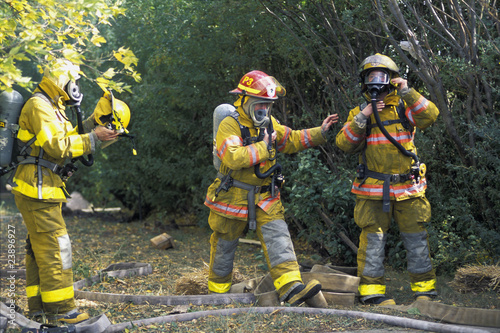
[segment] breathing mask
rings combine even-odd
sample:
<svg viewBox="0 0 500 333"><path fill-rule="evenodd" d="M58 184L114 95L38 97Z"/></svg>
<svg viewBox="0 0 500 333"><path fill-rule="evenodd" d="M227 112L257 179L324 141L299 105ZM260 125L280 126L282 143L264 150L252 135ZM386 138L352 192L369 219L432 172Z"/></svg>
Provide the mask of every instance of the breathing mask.
<svg viewBox="0 0 500 333"><path fill-rule="evenodd" d="M251 118L253 122L255 127L262 128L267 128L270 123L270 114L273 102L268 100L253 97L249 97L247 102L245 103L246 107L243 107L244 111Z"/></svg>
<svg viewBox="0 0 500 333"><path fill-rule="evenodd" d="M368 90L370 94L375 91L376 91L378 95L386 91L389 91L390 83L390 75L387 71L379 69L375 69L367 73L365 76L364 84L366 85Z"/></svg>
<svg viewBox="0 0 500 333"><path fill-rule="evenodd" d="M67 105L71 106L80 105L81 102L83 98L83 95L80 90L79 80L80 76L79 76L75 78L76 79L68 82L65 87L65 91L68 95L70 99L71 100L67 101Z"/></svg>

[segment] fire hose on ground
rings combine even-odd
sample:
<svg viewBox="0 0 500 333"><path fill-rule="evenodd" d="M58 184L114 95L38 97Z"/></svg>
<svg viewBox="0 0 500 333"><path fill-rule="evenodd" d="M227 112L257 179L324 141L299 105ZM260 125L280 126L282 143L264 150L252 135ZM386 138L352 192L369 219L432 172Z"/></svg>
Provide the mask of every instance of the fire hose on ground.
<svg viewBox="0 0 500 333"><path fill-rule="evenodd" d="M311 315L320 315L359 318L380 322L390 325L436 332L466 332L471 333L500 332L500 310L495 310L472 308L461 308L430 301L417 301L409 306L390 306L394 309L406 311L410 308L417 308L421 314L452 324L437 323L382 314L348 310L320 308L269 306L236 308L183 313L112 324L104 314L75 325L75 332L119 332L129 328L154 324L190 321L211 316L215 317L230 316L237 314L252 314L291 313ZM247 287L235 288L236 293L201 295L166 296L136 295L131 295L104 293L98 293L79 290L100 281L105 277L128 277L152 274L152 268L149 264L139 263L121 263L111 265L94 277L74 282L75 297L103 302L120 303L175 305L220 305L236 303L251 304L277 304L274 300L276 296L274 290L268 290L273 287L266 277L244 282L238 285L254 288L253 292L237 292L245 291ZM0 333L4 331L10 321L22 327L40 328L40 324L28 319L4 303L0 303ZM337 279L336 284L343 279L338 274L318 273L312 273L305 278L318 278L328 283L327 279ZM352 284L355 278L347 275L343 283Z"/></svg>

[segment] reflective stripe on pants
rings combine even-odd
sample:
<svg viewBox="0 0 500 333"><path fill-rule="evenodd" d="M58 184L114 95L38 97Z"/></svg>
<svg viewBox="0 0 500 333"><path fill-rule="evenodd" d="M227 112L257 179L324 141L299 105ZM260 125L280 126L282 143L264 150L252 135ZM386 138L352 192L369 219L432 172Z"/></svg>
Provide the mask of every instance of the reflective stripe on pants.
<svg viewBox="0 0 500 333"><path fill-rule="evenodd" d="M289 232L281 211L277 214L268 214L258 207L256 209L257 225L256 234L262 245L264 255L276 288L280 294L284 294L287 288L295 282L302 282L298 264L296 258ZM211 245L208 285L210 292L222 293L230 290L232 283L232 278L233 264L239 238L242 234L246 226L247 222L231 219L211 212L209 218L209 223L213 231L210 241Z"/></svg>
<svg viewBox="0 0 500 333"><path fill-rule="evenodd" d="M24 222L28 231L28 254L26 258L26 272L28 304L30 312L43 311L49 314L65 313L75 308L73 285L73 275L71 261L71 245L61 211L61 203L50 203L15 195L16 204L23 217Z"/></svg>
<svg viewBox="0 0 500 333"><path fill-rule="evenodd" d="M390 212L383 212L382 201L376 200L357 199L354 215L356 224L362 229L361 233L357 259L358 265L358 275L361 279L359 288L360 296L376 295L385 293L384 265L386 238L393 217L398 225L407 253L407 264L412 290L420 292L434 290L436 277L431 261L425 223L430 222L431 212L430 204L424 196L400 201L391 201Z"/></svg>

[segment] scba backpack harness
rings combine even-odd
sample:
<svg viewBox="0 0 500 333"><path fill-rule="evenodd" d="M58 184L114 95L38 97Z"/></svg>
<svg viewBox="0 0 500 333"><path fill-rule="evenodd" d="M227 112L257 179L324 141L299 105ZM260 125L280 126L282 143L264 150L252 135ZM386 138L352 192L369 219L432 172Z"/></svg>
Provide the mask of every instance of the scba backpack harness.
<svg viewBox="0 0 500 333"><path fill-rule="evenodd" d="M238 181L231 177L232 169L226 176L220 172L221 160L217 154L216 139L218 128L223 119L229 116L233 118L239 125L244 146L246 146L262 140L264 133L262 129L258 137L251 137L249 128L242 125L239 121L239 115L234 106L227 104L222 104L215 108L213 116L213 160L214 166L218 172L217 175L221 182L215 193L214 200L222 189L227 192L232 186L248 191L247 197L248 205L248 221L250 230L256 230L255 193L271 192L271 196L275 197L275 187L280 187L283 182L283 177L281 174L281 165L277 163L264 173L260 172L258 163L255 167L255 173L258 178L263 179L272 176L271 184L267 186L257 186ZM272 121L271 124L268 130L272 130Z"/></svg>
<svg viewBox="0 0 500 333"><path fill-rule="evenodd" d="M409 173L405 174L386 174L373 171L367 168L366 153L367 144L365 143L362 152L362 164L359 164L356 169L357 173L357 177L360 181L359 187L362 187L367 178L372 178L384 181L383 186L383 194L382 198L383 204L383 211L388 212L390 208L390 183L402 183L411 180L414 182L418 183L425 174L426 169L425 164L418 162L418 160L412 165ZM399 119L389 120L381 122L381 125L385 127L397 123L401 123L404 128L411 133L413 133L414 128L405 114L406 108L402 99L401 98L396 109ZM366 137L370 136L371 129L380 125L376 124L372 124L369 117L367 121ZM359 106L361 111L366 107L367 103L366 102ZM396 146L398 149L402 149L400 147Z"/></svg>
<svg viewBox="0 0 500 333"><path fill-rule="evenodd" d="M11 92L4 91L0 95L0 175L1 176L11 173L7 183L14 186L13 179L17 167L22 164L33 164L37 165L37 169L38 179L37 183L38 191L38 198L42 200L42 166L48 169L60 176L64 182L78 169L73 163L67 163L64 167L43 158L44 151L41 146L38 156L30 156L32 150L31 146L36 140L36 135L34 136L25 143L17 138L20 127L18 123L21 111L26 102L23 102L22 95L13 89ZM40 92L35 92L30 98L36 97L40 98L53 107L50 99L47 94L42 91Z"/></svg>

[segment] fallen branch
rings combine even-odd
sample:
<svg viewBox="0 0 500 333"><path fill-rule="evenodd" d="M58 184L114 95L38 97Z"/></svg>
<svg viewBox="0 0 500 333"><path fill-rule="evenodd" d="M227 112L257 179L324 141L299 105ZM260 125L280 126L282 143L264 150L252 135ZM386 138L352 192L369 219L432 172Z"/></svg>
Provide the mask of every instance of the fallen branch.
<svg viewBox="0 0 500 333"><path fill-rule="evenodd" d="M358 248L347 236L342 230L338 230L337 234L346 244L348 246L357 254L358 250ZM338 229L344 229L343 226L340 225L334 222L319 208L317 208L317 210L322 218L330 227Z"/></svg>

